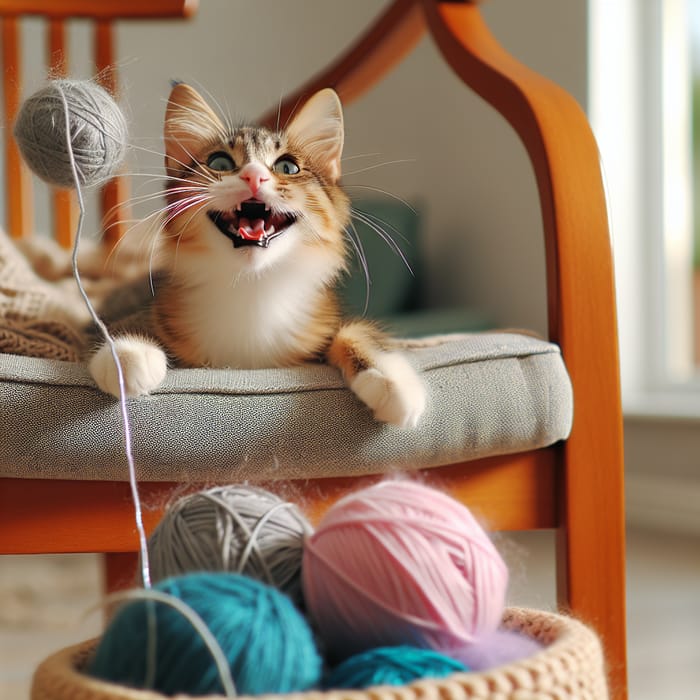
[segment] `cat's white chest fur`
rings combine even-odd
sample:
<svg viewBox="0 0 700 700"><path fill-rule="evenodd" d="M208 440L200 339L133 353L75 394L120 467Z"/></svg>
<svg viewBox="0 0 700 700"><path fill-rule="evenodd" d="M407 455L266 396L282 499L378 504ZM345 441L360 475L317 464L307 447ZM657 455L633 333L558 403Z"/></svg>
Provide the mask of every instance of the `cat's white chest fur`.
<svg viewBox="0 0 700 700"><path fill-rule="evenodd" d="M310 319L307 310L316 303L315 297L329 280L324 275L324 262L305 255L304 264L278 265L272 274L232 274L230 267L214 261L198 269L196 263L188 263L190 284L179 309L181 326L199 348L206 349L200 364L212 367L263 368L284 365L289 357L308 348L300 331ZM415 427L426 405L425 388L415 372L400 354L369 349L373 365L359 372L349 383L350 388L371 409L378 420L403 427ZM164 352L151 342L137 337L126 336L116 340L116 349L124 369L124 388L127 396L137 396L151 392L164 380L167 367ZM105 344L91 359L90 370L99 388L118 397L121 391L109 349Z"/></svg>
<svg viewBox="0 0 700 700"><path fill-rule="evenodd" d="M285 359L302 351L299 332L309 323L309 310L324 284L327 273L320 260L317 264L307 257L301 266L290 260L257 274L246 272L236 273L223 261L219 263L208 261L205 268L189 270L192 282L185 296L186 301L182 309L182 326L200 348L206 349L202 364L213 367L256 368L274 367L285 363Z"/></svg>

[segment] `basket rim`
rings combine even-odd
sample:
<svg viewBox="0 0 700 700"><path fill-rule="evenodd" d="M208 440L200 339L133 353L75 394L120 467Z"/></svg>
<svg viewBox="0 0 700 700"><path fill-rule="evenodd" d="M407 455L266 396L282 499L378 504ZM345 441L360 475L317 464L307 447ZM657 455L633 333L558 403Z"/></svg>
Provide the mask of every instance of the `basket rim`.
<svg viewBox="0 0 700 700"><path fill-rule="evenodd" d="M521 632L544 644L543 649L524 659L483 671L457 672L443 678L417 680L402 686L374 686L360 690L348 689L314 690L285 694L269 694L254 696L237 696L239 700L350 700L425 700L430 697L443 700L490 697L491 691L499 691L499 697L509 697L503 692L530 690L540 698L555 697L559 698L582 697L568 693L575 685L579 690L595 684L597 691L584 697L607 698L604 663L600 641L593 630L580 621L566 614L521 607L508 607L503 617L503 628ZM31 700L63 699L98 700L166 700L167 696L152 690L138 689L92 678L83 673L82 668L100 640L96 637L64 648L52 654L39 664L33 676ZM197 696L213 700L226 700L224 695ZM173 697L177 700L188 700L194 696L180 694ZM585 676L572 681L571 675L579 673ZM48 689L57 691L49 695ZM59 694L64 688L67 694Z"/></svg>

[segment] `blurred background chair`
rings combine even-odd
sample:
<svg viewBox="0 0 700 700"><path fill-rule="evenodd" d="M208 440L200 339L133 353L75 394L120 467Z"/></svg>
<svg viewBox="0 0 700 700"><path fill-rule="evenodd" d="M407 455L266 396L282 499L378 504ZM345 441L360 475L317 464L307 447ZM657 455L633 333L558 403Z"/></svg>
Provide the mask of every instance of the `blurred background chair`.
<svg viewBox="0 0 700 700"><path fill-rule="evenodd" d="M597 148L582 110L567 93L517 62L498 45L481 18L478 3L429 0L395 0L360 39L333 64L284 100L279 111L282 124L302 98L327 85L335 88L346 105L360 97L406 55L428 30L450 69L509 121L527 150L537 181L546 247L549 344L523 335L486 334L433 351L417 351L411 360L425 372L432 406L415 436L374 424L328 368L292 370L275 383L256 374L253 392L246 372L189 370L172 371L161 392L130 405L147 529L155 526L172 492L208 481L258 478L265 482L279 480L303 494L309 512L316 518L335 500L387 465L415 468L478 512L496 530L556 529L557 535L558 596L561 607L592 625L599 633L607 655L612 696L626 698L623 464L612 254ZM105 552L107 586L111 588L132 582L138 545L114 402L99 394L80 364L2 354L0 358L0 413L3 423L0 465L0 553ZM186 17L196 3L172 0L102 3L1 0L6 124L11 123L21 98L17 25L21 14L40 14L48 18L49 62L56 75L66 69L65 20L75 16L95 18L96 65L109 89L116 90L111 22L132 17ZM28 178L11 139L11 129L5 129L8 230L17 238L33 233ZM335 405L335 416L316 416L302 436L244 428L259 407L257 400L283 416L321 405ZM119 238L119 204L125 197L120 179L106 187L103 202L107 246ZM55 234L62 246L71 246L75 218L69 194L55 192ZM273 125L279 117L276 107L262 121ZM301 450L315 434L317 447ZM331 447L327 436L334 432L341 436ZM482 396L484 405L472 405L471 396Z"/></svg>

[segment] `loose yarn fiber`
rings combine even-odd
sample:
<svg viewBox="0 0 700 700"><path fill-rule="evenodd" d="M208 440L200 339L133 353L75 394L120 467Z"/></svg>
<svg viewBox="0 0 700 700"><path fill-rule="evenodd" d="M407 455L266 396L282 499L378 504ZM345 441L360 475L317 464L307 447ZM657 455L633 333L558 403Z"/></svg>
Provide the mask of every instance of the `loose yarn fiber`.
<svg viewBox="0 0 700 700"><path fill-rule="evenodd" d="M71 189L75 184L70 154L66 139L66 108L67 104L69 133L80 185L92 185L104 181L113 175L125 155L127 140L127 127L123 114L110 94L96 83L84 80L61 79L52 81L25 100L19 112L14 128L14 135L22 155L29 166L37 175L50 184Z"/></svg>
<svg viewBox="0 0 700 700"><path fill-rule="evenodd" d="M454 657L453 651L498 627L503 612L508 576L507 567L485 532L466 507L440 491L415 482L385 481L347 496L331 507L306 545L303 561L302 578L307 609L330 655L338 659L379 646L409 645L436 650Z"/></svg>
<svg viewBox="0 0 700 700"><path fill-rule="evenodd" d="M288 598L271 587L247 577L228 573L199 573L168 579L155 585L154 589L177 597L188 605L199 615L221 647L229 665L238 695L303 691L320 682L322 661L316 649L310 627ZM144 689L149 675L153 682L147 687L168 695L183 693L191 695L221 694L223 690L218 670L207 647L190 622L177 610L150 600L131 602L120 609L102 637L88 671L92 677ZM149 611L155 618L155 635L149 635ZM155 668L149 668L148 657L150 648L154 650Z"/></svg>
<svg viewBox="0 0 700 700"><path fill-rule="evenodd" d="M300 576L304 539L313 532L313 528L296 506L263 489L244 485L233 485L208 489L179 499L168 510L150 537L148 543L151 573L154 581L193 571L226 571L245 574L279 589L300 605L302 597Z"/></svg>
<svg viewBox="0 0 700 700"><path fill-rule="evenodd" d="M351 657L334 668L324 679L324 689L362 689L379 685L403 685L419 679L441 678L457 672L465 672L469 670L465 665L456 660L434 651L408 646L374 648Z"/></svg>

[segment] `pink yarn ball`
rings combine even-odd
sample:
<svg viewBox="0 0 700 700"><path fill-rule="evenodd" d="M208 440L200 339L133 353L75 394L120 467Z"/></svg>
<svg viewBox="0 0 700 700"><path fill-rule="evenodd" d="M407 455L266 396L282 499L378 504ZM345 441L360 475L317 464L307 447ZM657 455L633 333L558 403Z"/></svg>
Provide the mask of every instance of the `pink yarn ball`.
<svg viewBox="0 0 700 700"><path fill-rule="evenodd" d="M331 507L306 545L303 559L302 578L307 608L330 655L336 658L343 658L375 647L407 644L439 651L446 654L497 628L502 618L508 578L507 567L486 533L465 506L440 491L414 481L385 481L347 496Z"/></svg>
<svg viewBox="0 0 700 700"><path fill-rule="evenodd" d="M521 660L532 656L542 650L543 646L534 639L514 631L498 629L475 639L472 643L460 650L454 651L454 658L466 665L473 671L484 671Z"/></svg>

